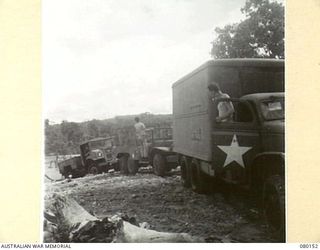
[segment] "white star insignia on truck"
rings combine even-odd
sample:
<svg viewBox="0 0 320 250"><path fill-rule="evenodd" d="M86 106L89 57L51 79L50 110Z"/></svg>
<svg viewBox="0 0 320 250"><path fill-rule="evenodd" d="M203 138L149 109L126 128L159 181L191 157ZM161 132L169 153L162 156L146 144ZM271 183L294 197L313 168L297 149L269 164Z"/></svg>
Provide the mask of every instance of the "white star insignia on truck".
<svg viewBox="0 0 320 250"><path fill-rule="evenodd" d="M218 146L221 150L227 154L226 160L225 161L223 167L225 167L229 164L234 161L238 163L240 166L244 168L245 167L242 156L248 151L253 147L251 147L239 146L239 144L236 135L233 135L233 138L230 146Z"/></svg>

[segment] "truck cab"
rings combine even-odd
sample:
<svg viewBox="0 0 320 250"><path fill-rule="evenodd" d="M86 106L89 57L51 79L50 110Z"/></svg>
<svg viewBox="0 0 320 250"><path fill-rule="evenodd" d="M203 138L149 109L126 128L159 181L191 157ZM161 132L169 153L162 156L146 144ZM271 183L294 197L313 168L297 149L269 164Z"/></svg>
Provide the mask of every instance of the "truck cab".
<svg viewBox="0 0 320 250"><path fill-rule="evenodd" d="M216 122L214 118L217 116L217 108L218 103L225 100L219 100L213 103L212 130L212 170L203 169L210 175L216 176L230 183L249 186L253 185L257 189L260 183L257 173L265 175L263 178L268 178L268 176L276 174L283 177L284 175L284 115L284 93L257 93L243 96L242 98L228 100L234 105L234 110L233 119L225 122ZM273 164L262 171L261 167L257 171L255 162L262 158L266 161L270 160L270 157L278 159L280 165Z"/></svg>
<svg viewBox="0 0 320 250"><path fill-rule="evenodd" d="M200 161L194 161L190 163L190 184L195 191L202 192L206 189L206 176L218 178L228 183L234 184L245 187L253 192L263 206L263 212L266 219L272 232L276 232L277 235L282 234L282 238L284 237L285 211L285 168L284 142L284 122L285 116L284 93L257 93L243 96L237 99L228 99L234 105L234 111L232 119L224 122L216 122L217 110L218 103L225 100L218 100L213 103L212 130L212 160L210 165Z"/></svg>
<svg viewBox="0 0 320 250"><path fill-rule="evenodd" d="M105 172L117 165L117 160L116 156L114 152L115 148L112 136L107 138L99 138L93 139L81 144L80 147L81 157L84 165L89 173L94 174Z"/></svg>

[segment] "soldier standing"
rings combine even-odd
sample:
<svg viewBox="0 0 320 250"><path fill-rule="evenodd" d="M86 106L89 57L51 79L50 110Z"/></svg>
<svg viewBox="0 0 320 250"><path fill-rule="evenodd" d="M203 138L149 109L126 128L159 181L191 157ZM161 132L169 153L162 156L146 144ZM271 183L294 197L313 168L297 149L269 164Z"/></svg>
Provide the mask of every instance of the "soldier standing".
<svg viewBox="0 0 320 250"><path fill-rule="evenodd" d="M134 126L136 131L136 134L137 144L140 149L140 153L142 157L147 157L146 152L146 128L144 124L145 123L140 122L140 121L139 117L135 117L135 122L136 122Z"/></svg>

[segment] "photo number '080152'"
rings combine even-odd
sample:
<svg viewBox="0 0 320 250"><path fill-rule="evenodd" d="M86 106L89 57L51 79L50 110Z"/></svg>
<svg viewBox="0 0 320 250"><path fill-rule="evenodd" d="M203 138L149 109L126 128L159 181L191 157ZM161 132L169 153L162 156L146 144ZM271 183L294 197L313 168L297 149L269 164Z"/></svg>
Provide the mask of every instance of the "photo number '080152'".
<svg viewBox="0 0 320 250"><path fill-rule="evenodd" d="M318 248L318 244L300 244L300 248L306 248L317 249Z"/></svg>

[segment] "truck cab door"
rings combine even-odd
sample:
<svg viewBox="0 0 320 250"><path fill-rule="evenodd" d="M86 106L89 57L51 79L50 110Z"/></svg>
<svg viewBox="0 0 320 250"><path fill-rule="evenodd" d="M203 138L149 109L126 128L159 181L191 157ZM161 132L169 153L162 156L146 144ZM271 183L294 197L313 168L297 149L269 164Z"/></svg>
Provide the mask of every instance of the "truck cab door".
<svg viewBox="0 0 320 250"><path fill-rule="evenodd" d="M260 141L258 120L252 106L249 102L238 99L230 99L230 101L233 105L234 109L233 117L229 121L221 122L216 122L215 118L218 114L217 109L218 101L214 103L213 113L214 111L212 126L213 126L212 133L212 167L216 175L228 182L238 184L244 184L248 183L249 169L255 155L259 152L261 145Z"/></svg>

